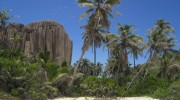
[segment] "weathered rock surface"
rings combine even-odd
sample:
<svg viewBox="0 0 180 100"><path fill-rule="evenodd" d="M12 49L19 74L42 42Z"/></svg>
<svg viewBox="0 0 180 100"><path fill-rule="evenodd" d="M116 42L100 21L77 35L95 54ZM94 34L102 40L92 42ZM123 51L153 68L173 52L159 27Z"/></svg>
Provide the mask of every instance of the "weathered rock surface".
<svg viewBox="0 0 180 100"><path fill-rule="evenodd" d="M65 61L69 64L71 63L72 53L72 42L68 35L64 29L63 26L55 22L51 21L40 21L42 22L37 22L31 23L27 25L10 23L4 31L6 33L0 32L0 41L5 43L8 47L9 48L20 48L20 50L24 52L28 55L40 53L38 52L43 51L50 52L50 58L60 64L64 61Z"/></svg>

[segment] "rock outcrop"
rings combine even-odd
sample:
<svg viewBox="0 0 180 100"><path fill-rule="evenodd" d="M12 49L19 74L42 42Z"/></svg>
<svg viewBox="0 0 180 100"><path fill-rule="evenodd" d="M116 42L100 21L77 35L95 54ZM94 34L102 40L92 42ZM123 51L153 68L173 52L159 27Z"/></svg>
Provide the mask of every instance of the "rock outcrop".
<svg viewBox="0 0 180 100"><path fill-rule="evenodd" d="M69 64L71 63L72 53L72 42L68 36L68 35L64 29L63 26L55 22L51 21L40 21L42 22L37 22L31 23L27 25L10 23L3 32L0 32L0 40L2 44L7 44L5 45L9 48L18 48L22 51L27 55L30 55L40 53L38 52L42 51L50 52L50 58L60 64L65 61Z"/></svg>

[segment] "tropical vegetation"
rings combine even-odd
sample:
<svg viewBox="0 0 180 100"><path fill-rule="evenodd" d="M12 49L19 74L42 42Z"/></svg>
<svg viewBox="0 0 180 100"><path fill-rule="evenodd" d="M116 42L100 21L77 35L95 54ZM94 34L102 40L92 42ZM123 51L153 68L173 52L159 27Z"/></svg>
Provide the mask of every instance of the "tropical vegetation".
<svg viewBox="0 0 180 100"><path fill-rule="evenodd" d="M88 17L86 25L82 26L83 30L83 40L82 53L79 60L72 66L64 62L60 65L50 60L50 53L48 52L42 51L35 55L27 56L17 48L7 48L4 42L5 38L0 43L0 99L6 99L8 94L10 99L14 100L19 99L44 100L57 97L66 96L95 96L99 97L106 96L104 97L119 96L149 96L166 100L180 100L180 50L175 50L176 42L173 36L175 33L174 29L168 21L161 19L157 20L153 28L150 28L146 37L139 36L134 29L135 25L127 25L118 24L118 33L111 33L109 29L110 25L109 17L113 17L112 12L119 15L121 14L114 10L113 6L120 4L119 0L78 0L79 5L82 7L88 7L88 10L80 16L80 20L87 15ZM101 64L100 62L96 63L96 48L102 47L103 46L108 50L109 56L105 65ZM6 27L11 16L8 15L9 10L0 11L0 32L6 35ZM87 58L83 58L84 54L91 46L94 54L94 62L92 62ZM143 64L135 64L139 56L149 56L148 60ZM19 42L20 36L16 35L11 39L15 42ZM129 57L133 57L134 61L133 65L129 62ZM143 41L147 38L147 42Z"/></svg>

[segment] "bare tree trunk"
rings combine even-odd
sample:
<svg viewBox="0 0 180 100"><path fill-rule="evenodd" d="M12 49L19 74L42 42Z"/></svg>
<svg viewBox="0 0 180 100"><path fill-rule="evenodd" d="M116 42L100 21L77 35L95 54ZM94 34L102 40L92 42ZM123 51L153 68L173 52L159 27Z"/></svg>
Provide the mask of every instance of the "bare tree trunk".
<svg viewBox="0 0 180 100"><path fill-rule="evenodd" d="M70 89L71 88L74 82L76 73L77 73L77 71L81 61L82 61L82 59L85 53L85 51L82 51L82 53L79 60L78 61L77 65L75 67L74 72L72 78L72 79L69 83L68 85Z"/></svg>
<svg viewBox="0 0 180 100"><path fill-rule="evenodd" d="M135 60L136 60L134 55L133 54L134 65L134 69L136 65Z"/></svg>
<svg viewBox="0 0 180 100"><path fill-rule="evenodd" d="M94 70L96 67L96 46L94 42ZM93 72L93 76L95 76L95 69Z"/></svg>
<svg viewBox="0 0 180 100"><path fill-rule="evenodd" d="M144 66L142 66L140 70L138 72L133 78L129 84L126 91L128 91L128 90L135 79L140 73L146 65L145 63ZM149 61L147 62L148 64L148 68L150 64L149 65Z"/></svg>
<svg viewBox="0 0 180 100"><path fill-rule="evenodd" d="M128 61L126 47L124 45L122 48L122 52L121 56L122 54L121 60L122 58L121 62L121 66L122 66L123 73L127 74L128 70L127 72L128 68L127 69L128 65L127 67L128 64Z"/></svg>
<svg viewBox="0 0 180 100"><path fill-rule="evenodd" d="M108 60L110 57L110 51L108 47Z"/></svg>

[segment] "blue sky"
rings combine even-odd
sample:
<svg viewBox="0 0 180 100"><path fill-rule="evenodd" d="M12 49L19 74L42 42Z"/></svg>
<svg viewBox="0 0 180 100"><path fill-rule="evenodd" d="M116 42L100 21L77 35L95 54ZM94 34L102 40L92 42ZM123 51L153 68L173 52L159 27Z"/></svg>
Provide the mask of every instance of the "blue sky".
<svg viewBox="0 0 180 100"><path fill-rule="evenodd" d="M85 8L80 8L78 4L77 5L76 0L0 0L0 10L8 9L12 9L10 15L18 15L19 17L20 18L15 18L9 21L13 21L13 22L26 24L37 21L48 20L52 20L56 21L62 25L63 25L73 42L73 47L72 64L79 59L79 58L81 54L81 47L83 42L82 39L82 34L83 30L79 28L84 24L85 24L87 18L84 19L80 21L78 21L79 16L87 9ZM148 32L146 31L149 29L153 27L156 20L160 18L162 18L171 23L171 24L175 29L175 36L174 36L177 41L177 45L174 49L180 49L180 43L179 45L180 39L180 0L121 0L121 4L120 5L115 7L116 10L120 12L123 16L116 16L116 14L114 19L111 19L111 26L110 31L113 33L117 33L117 23L126 24L131 24L135 25L134 29L137 31L136 34L140 35L145 37ZM107 61L107 50L100 47L97 51L97 61L102 63L106 63ZM84 57L89 59L93 62L93 54L91 48L86 54ZM147 58L141 57L137 60L137 63L141 63L145 62ZM132 60L130 57L130 62L132 62Z"/></svg>

